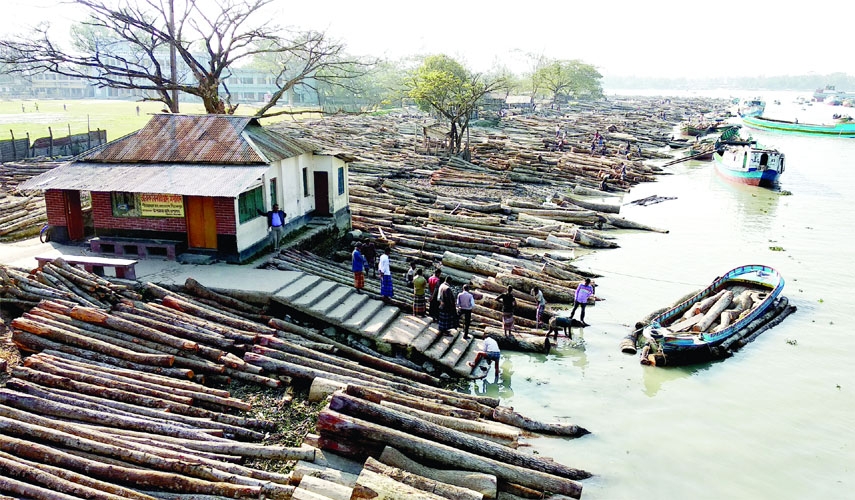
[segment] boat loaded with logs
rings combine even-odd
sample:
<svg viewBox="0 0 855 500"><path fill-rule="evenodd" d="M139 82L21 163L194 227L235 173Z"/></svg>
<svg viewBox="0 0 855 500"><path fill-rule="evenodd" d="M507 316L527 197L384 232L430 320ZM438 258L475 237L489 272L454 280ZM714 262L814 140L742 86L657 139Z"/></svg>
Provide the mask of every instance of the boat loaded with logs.
<svg viewBox="0 0 855 500"><path fill-rule="evenodd" d="M778 323L795 310L780 294L784 286L784 279L775 269L761 265L744 265L736 268L717 278L706 288L653 315L648 319L638 324L636 330L622 342L621 349L627 353L635 353L637 340L643 343L641 363L662 366L672 366L705 362L727 357L744 344Z"/></svg>

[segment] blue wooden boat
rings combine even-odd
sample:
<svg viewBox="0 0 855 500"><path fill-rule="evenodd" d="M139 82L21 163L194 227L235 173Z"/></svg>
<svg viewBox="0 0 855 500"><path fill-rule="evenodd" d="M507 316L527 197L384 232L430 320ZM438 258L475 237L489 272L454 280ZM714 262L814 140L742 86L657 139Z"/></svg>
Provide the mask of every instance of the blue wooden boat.
<svg viewBox="0 0 855 500"><path fill-rule="evenodd" d="M716 172L724 178L730 181L753 186L774 187L778 181L785 168L784 161L786 155L775 149L769 149L758 146L755 141L723 143L713 156Z"/></svg>
<svg viewBox="0 0 855 500"><path fill-rule="evenodd" d="M668 365L688 364L720 358L714 349L766 311L780 294L784 285L784 279L775 269L762 265L747 265L738 267L715 279L708 287L653 318L642 332L647 341L665 357Z"/></svg>
<svg viewBox="0 0 855 500"><path fill-rule="evenodd" d="M743 100L737 110L739 116L744 118L745 117L758 116L762 115L765 110L766 103L762 100L758 98L750 100Z"/></svg>
<svg viewBox="0 0 855 500"><path fill-rule="evenodd" d="M847 122L831 124L811 124L772 119L760 116L753 117L743 117L744 124L753 128L764 130L815 135L846 137L855 137L855 122Z"/></svg>

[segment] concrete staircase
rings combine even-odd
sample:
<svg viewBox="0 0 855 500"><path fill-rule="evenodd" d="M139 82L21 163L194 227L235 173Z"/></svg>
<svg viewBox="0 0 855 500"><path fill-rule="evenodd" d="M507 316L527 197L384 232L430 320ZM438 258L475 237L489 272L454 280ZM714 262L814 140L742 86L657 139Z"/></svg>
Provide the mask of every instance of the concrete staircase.
<svg viewBox="0 0 855 500"><path fill-rule="evenodd" d="M321 321L378 343L387 344L406 350L415 350L433 362L463 377L471 377L472 370L467 363L473 361L480 346L478 339L464 339L461 331L451 330L452 336L441 336L429 317L418 317L402 312L399 308L391 306L364 293L359 293L353 288L298 271L284 271L278 274L284 279L284 284L270 299Z"/></svg>

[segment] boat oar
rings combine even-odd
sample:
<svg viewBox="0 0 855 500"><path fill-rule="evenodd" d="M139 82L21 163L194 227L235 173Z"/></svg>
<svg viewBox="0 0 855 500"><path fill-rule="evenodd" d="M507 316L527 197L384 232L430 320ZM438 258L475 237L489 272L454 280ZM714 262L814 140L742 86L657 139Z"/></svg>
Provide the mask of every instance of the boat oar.
<svg viewBox="0 0 855 500"><path fill-rule="evenodd" d="M709 154L709 151L703 151L703 152L693 155L681 158L664 164L659 167L664 167L679 163L685 161L700 157Z"/></svg>

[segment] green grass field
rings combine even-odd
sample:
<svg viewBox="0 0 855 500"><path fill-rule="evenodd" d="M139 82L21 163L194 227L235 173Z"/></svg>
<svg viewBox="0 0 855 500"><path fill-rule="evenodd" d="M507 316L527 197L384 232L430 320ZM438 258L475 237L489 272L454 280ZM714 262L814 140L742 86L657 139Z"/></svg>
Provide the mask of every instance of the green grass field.
<svg viewBox="0 0 855 500"><path fill-rule="evenodd" d="M51 131L55 138L99 129L106 130L108 142L140 129L148 122L151 114L159 113L164 107L161 103L118 100L0 100L0 140L9 140L13 134L16 139L25 138L28 132L31 140L49 136ZM204 109L201 103L180 103L181 114L204 114ZM245 116L254 114L256 107L242 104L236 114ZM261 122L266 125L285 118L278 117ZM138 116L136 110L138 105L140 110Z"/></svg>

